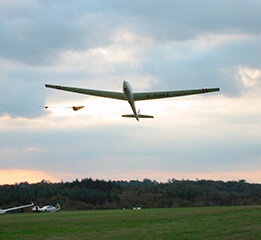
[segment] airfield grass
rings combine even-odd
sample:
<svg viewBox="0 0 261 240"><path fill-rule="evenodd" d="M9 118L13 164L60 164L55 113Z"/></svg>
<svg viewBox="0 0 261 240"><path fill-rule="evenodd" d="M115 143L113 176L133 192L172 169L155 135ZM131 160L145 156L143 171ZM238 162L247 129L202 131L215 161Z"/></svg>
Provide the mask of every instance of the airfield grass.
<svg viewBox="0 0 261 240"><path fill-rule="evenodd" d="M107 210L85 211L62 211L58 213L43 213L35 214L31 213L15 214L6 214L0 216L0 239L85 239L150 239L231 239L261 239L261 206L242 206L240 207L216 207L194 208L143 209L141 210Z"/></svg>

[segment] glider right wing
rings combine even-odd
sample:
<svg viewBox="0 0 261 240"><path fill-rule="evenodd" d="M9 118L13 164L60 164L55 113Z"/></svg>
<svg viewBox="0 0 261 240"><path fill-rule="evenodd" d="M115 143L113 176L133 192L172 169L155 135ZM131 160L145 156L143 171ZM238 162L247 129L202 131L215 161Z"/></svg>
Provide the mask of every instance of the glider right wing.
<svg viewBox="0 0 261 240"><path fill-rule="evenodd" d="M218 88L207 88L205 89L186 90L174 91L169 91L151 92L133 93L134 99L135 101L144 100L149 100L163 98L177 97L182 96L198 94L213 92L221 90Z"/></svg>
<svg viewBox="0 0 261 240"><path fill-rule="evenodd" d="M122 100L127 100L124 94L124 93L108 91L95 90L91 89L76 88L63 86L56 85L52 85L46 84L45 86L48 88L52 88L56 89L61 90L78 93L83 94L96 96L110 98Z"/></svg>

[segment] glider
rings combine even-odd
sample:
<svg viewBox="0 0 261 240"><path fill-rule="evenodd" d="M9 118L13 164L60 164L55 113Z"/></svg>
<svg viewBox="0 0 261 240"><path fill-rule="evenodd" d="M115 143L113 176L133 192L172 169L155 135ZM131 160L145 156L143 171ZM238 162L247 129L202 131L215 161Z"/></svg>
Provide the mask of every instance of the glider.
<svg viewBox="0 0 261 240"><path fill-rule="evenodd" d="M57 205L55 207L51 205L48 205L44 206L41 208L38 206L34 206L32 210L34 213L43 212L59 212L61 209L60 205L58 202Z"/></svg>
<svg viewBox="0 0 261 240"><path fill-rule="evenodd" d="M4 214L9 211L20 209L30 207L34 205L33 201L31 204L21 206L5 209L0 209L0 214Z"/></svg>
<svg viewBox="0 0 261 240"><path fill-rule="evenodd" d="M164 98L176 97L190 95L206 93L219 91L219 88L214 88L198 89L190 90L170 91L148 92L143 92L133 93L131 86L127 81L123 81L123 92L102 91L100 90L88 89L69 87L56 85L52 85L46 84L45 86L48 88L52 88L60 90L95 96L124 100L128 101L132 109L133 114L122 115L122 117L136 118L139 121L140 118L154 118L150 115L143 115L136 111L135 101L148 100Z"/></svg>

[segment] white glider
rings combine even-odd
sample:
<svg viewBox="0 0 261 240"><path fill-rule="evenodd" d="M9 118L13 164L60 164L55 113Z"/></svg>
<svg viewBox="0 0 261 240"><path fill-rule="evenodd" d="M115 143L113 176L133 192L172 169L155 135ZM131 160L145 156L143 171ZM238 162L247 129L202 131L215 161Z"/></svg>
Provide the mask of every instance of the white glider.
<svg viewBox="0 0 261 240"><path fill-rule="evenodd" d="M0 214L4 214L9 211L20 209L29 207L34 206L34 205L33 201L31 204L21 206L5 209L0 209Z"/></svg>
<svg viewBox="0 0 261 240"><path fill-rule="evenodd" d="M145 100L149 100L162 98L166 98L182 96L198 94L213 92L221 90L218 88L212 88L189 90L171 91L149 92L145 92L133 93L131 86L127 81L123 81L123 92L119 92L105 91L89 89L77 88L63 86L46 84L45 86L48 88L53 88L55 89L67 91L95 96L104 97L128 101L132 109L133 114L122 115L122 117L136 118L139 122L139 118L153 118L153 116L140 114L137 110L136 112L135 101Z"/></svg>
<svg viewBox="0 0 261 240"><path fill-rule="evenodd" d="M58 202L57 205L55 207L51 205L48 205L44 206L41 208L38 206L34 206L32 209L32 210L34 213L43 212L59 212L61 209L60 205Z"/></svg>

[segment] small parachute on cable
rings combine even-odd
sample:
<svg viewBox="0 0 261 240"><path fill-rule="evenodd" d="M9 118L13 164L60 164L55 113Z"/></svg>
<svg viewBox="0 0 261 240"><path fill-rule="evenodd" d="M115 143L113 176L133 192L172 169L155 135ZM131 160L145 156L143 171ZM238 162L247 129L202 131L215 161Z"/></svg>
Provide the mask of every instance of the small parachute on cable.
<svg viewBox="0 0 261 240"><path fill-rule="evenodd" d="M52 108L71 108L75 111L77 111L83 108L84 108L84 106L80 106L66 107L53 107L45 106L45 109Z"/></svg>
<svg viewBox="0 0 261 240"><path fill-rule="evenodd" d="M74 106L71 108L75 111L77 111L85 107L83 106Z"/></svg>

